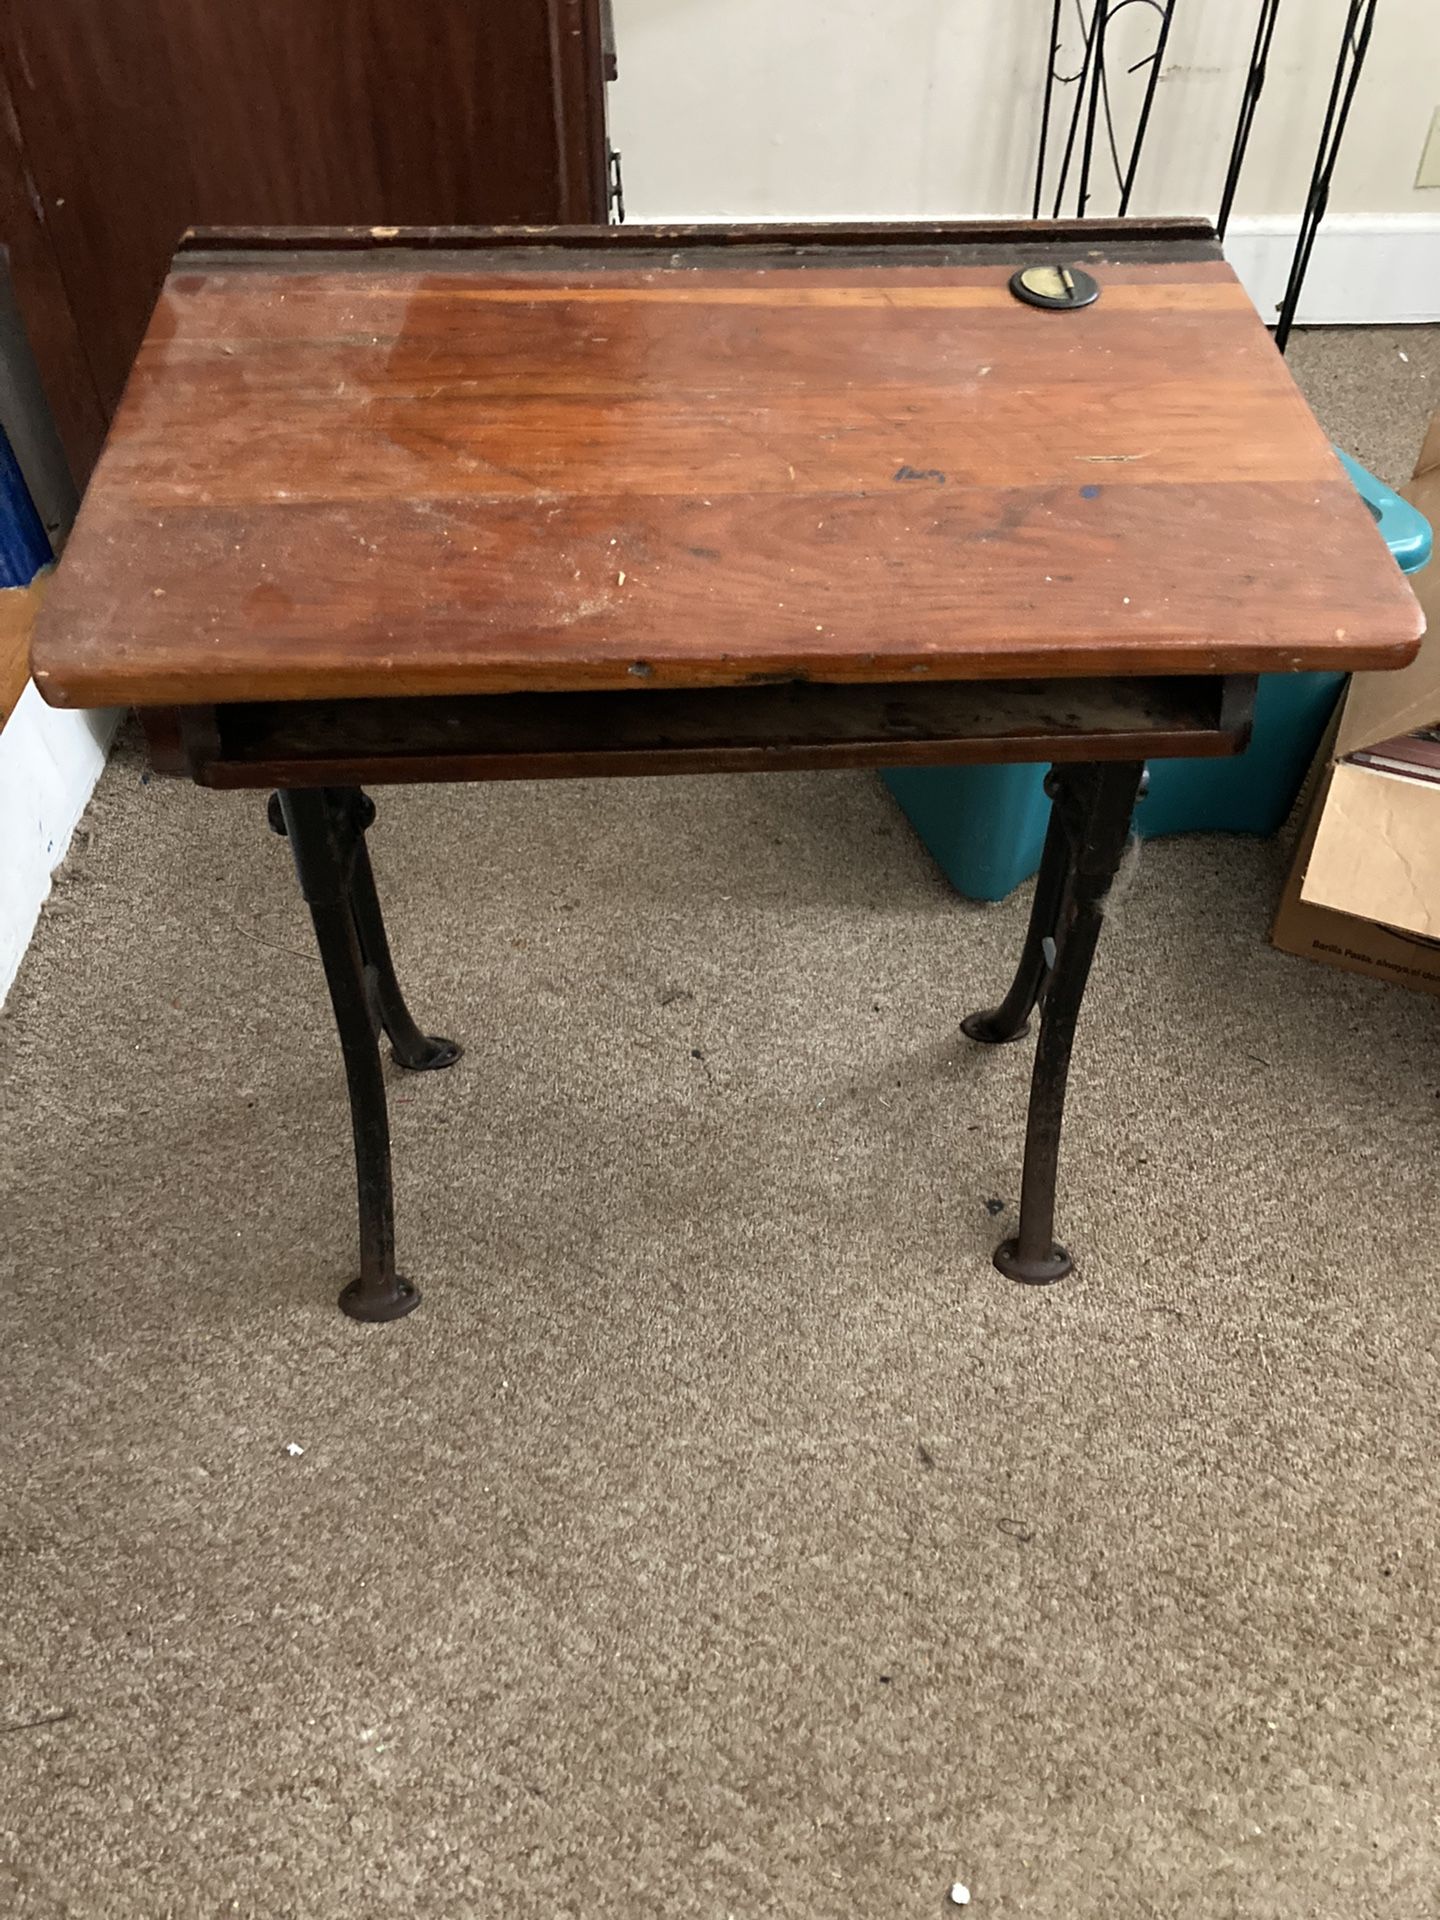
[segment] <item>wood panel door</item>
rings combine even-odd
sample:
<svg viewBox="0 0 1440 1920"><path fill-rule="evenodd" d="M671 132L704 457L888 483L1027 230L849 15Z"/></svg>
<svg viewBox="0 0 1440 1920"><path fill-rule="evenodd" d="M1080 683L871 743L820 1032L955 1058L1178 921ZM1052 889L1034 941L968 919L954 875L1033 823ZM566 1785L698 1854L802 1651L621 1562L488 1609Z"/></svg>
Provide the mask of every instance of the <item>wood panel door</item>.
<svg viewBox="0 0 1440 1920"><path fill-rule="evenodd" d="M0 241L10 245L17 294L48 385L69 453L82 478L94 456L94 422L113 411L179 234L187 225L536 223L604 221L606 214L603 54L598 0L112 0L15 0L0 35L0 78L10 95L0 165L20 173L0 194ZM56 296L61 288L73 325L56 338Z"/></svg>

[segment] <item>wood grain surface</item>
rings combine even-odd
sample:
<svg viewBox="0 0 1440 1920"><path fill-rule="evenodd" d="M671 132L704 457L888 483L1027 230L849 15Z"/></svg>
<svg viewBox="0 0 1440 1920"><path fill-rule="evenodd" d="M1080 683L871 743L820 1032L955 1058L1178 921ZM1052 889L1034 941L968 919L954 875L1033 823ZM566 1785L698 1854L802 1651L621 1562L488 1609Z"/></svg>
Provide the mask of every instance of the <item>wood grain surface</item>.
<svg viewBox="0 0 1440 1920"><path fill-rule="evenodd" d="M797 678L834 682L1213 673L1397 665L1412 657L1422 620L1382 541L1229 268L1191 243L1111 240L1078 252L1102 282L1099 302L1076 314L1037 311L1007 292L1011 270L1057 248L985 232L877 258L861 246L717 249L486 245L428 252L184 253L169 278L36 636L36 684L54 702L165 704L719 684Z"/></svg>

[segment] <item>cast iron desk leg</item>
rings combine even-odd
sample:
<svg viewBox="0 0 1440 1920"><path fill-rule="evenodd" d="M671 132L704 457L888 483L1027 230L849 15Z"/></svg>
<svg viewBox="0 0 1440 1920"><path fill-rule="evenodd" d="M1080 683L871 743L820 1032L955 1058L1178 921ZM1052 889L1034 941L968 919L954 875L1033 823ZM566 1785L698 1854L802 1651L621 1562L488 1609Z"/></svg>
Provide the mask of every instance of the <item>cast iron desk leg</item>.
<svg viewBox="0 0 1440 1920"><path fill-rule="evenodd" d="M1040 998L1051 962L1046 949L1054 940L1069 878L1069 845L1059 808L1052 805L1026 936L1014 981L1001 1006L969 1015L962 1022L962 1030L968 1037L985 1044L1007 1044L1024 1038L1029 1032L1030 1018ZM1055 777L1053 772L1046 778L1046 789L1053 797Z"/></svg>
<svg viewBox="0 0 1440 1920"><path fill-rule="evenodd" d="M373 805L357 788L282 789L270 802L270 823L288 836L302 892L312 917L341 1042L348 1085L357 1169L361 1262L360 1276L342 1291L339 1304L350 1317L370 1321L396 1320L419 1304L419 1291L395 1271L393 1196L387 1107L377 1033L388 1033L399 1064L417 1069L445 1067L460 1057L457 1043L421 1035L410 1015L395 977L363 834L374 817Z"/></svg>
<svg viewBox="0 0 1440 1920"><path fill-rule="evenodd" d="M1063 1278L1074 1266L1068 1250L1054 1240L1055 1196L1064 1102L1076 1023L1105 911L1105 901L1128 842L1131 817L1144 769L1139 763L1121 762L1054 767L1046 784L1054 802L1031 918L1015 981L1001 1007L968 1017L963 1030L972 1038L991 1045L1020 1038L1035 1004L1041 1005L1041 1025L1031 1082L1018 1234L995 1249L995 1264L1004 1275L1031 1284L1046 1284Z"/></svg>
<svg viewBox="0 0 1440 1920"><path fill-rule="evenodd" d="M350 790L358 822L350 889L350 902L367 983L377 1022L389 1038L396 1063L413 1071L440 1070L456 1063L463 1050L457 1042L421 1033L404 1000L395 972L364 834L375 818L374 803L359 790Z"/></svg>

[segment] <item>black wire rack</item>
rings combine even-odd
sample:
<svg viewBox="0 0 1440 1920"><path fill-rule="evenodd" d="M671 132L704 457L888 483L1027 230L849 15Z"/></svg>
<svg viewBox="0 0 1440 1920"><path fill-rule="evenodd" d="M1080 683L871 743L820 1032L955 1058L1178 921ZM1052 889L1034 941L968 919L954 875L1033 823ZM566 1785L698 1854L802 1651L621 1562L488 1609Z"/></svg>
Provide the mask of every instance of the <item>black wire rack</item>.
<svg viewBox="0 0 1440 1920"><path fill-rule="evenodd" d="M1158 85L1178 0L1052 0L1032 202L1033 216L1085 215L1097 195L1113 193L1118 214L1128 213L1153 119ZM1282 352L1288 344L1317 236L1327 210L1332 178L1368 49L1379 0L1348 0L1329 97L1274 335ZM1283 0L1258 0L1255 38L1245 78L1216 224L1222 238L1228 226L1268 73L1270 49ZM1113 22L1128 9L1142 9L1144 18L1127 21L1123 54ZM1132 124L1122 132L1122 102L1131 108ZM1066 53L1067 42L1078 41L1078 51Z"/></svg>
<svg viewBox="0 0 1440 1920"><path fill-rule="evenodd" d="M1073 191L1075 216L1084 216L1091 203L1098 132L1102 122L1105 137L1099 160L1112 168L1120 215L1127 214L1150 122L1168 36L1178 0L1092 0L1088 14L1083 0L1071 0L1081 42L1080 65L1072 72L1063 71L1067 0L1052 0L1049 52L1045 78L1032 210L1038 219L1048 198L1050 218L1062 215L1067 195ZM1126 9L1138 6L1155 17L1154 47L1123 69L1127 80L1143 71L1146 75L1133 131L1126 146L1117 130L1115 98L1118 81L1111 71L1111 22ZM1058 158L1054 155L1061 127L1065 134Z"/></svg>

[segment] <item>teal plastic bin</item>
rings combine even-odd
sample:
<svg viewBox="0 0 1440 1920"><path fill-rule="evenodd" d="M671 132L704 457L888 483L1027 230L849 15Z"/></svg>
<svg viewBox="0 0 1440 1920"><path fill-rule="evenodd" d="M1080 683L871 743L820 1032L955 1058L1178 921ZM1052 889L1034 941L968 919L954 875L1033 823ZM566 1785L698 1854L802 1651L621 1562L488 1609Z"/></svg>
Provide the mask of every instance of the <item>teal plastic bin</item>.
<svg viewBox="0 0 1440 1920"><path fill-rule="evenodd" d="M1146 839L1190 831L1231 831L1265 835L1277 830L1289 813L1346 679L1336 672L1263 675L1258 684L1252 741L1245 754L1222 760L1159 760L1151 763L1148 793L1135 810L1136 831ZM1038 869L1051 805L1043 790L1044 764L891 769L881 776L925 845L957 890L975 900L1000 901ZM1379 525L1399 566L1406 574L1417 572L1431 557L1432 531L1425 517L1342 451L1338 455Z"/></svg>

